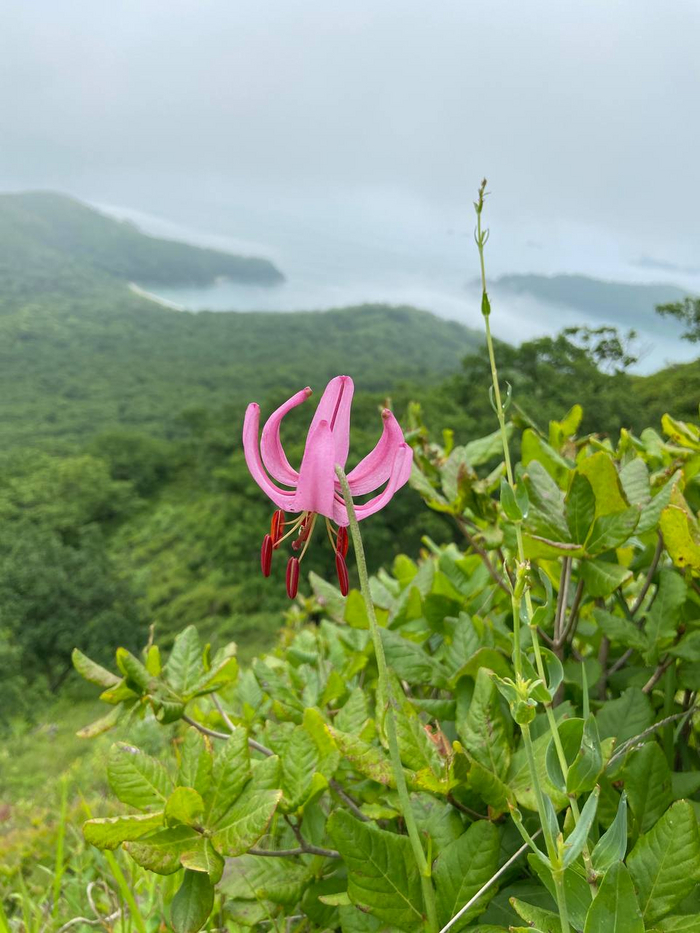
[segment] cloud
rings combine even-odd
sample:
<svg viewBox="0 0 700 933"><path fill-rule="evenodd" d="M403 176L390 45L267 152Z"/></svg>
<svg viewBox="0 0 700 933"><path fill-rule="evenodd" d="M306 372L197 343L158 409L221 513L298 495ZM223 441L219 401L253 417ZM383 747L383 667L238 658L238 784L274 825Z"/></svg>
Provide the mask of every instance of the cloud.
<svg viewBox="0 0 700 933"><path fill-rule="evenodd" d="M700 67L697 49L700 8L689 0L593 0L589 3L503 0L334 0L121 0L109 4L85 0L15 0L5 4L0 33L0 184L7 187L53 186L99 200L123 200L129 190L176 198L187 185L215 191L218 184L281 199L356 197L406 198L458 217L470 208L472 190L486 172L498 197L493 199L493 221L511 224L524 241L555 236L557 223L579 223L631 241L644 237L649 251L677 252L684 266L698 249L700 121L696 120Z"/></svg>

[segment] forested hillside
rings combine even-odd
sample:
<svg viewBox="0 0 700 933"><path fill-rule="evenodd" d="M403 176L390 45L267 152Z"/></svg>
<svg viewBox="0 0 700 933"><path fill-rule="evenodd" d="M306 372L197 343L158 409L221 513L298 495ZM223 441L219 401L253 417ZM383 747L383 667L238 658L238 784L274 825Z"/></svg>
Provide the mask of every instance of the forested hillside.
<svg viewBox="0 0 700 933"><path fill-rule="evenodd" d="M144 235L130 222L115 220L68 196L52 192L26 192L0 195L0 301L3 305L20 300L35 300L39 295L96 294L108 283L124 287L127 283L183 285L206 285L221 277L241 282L273 285L283 281L283 274L267 259L238 256Z"/></svg>

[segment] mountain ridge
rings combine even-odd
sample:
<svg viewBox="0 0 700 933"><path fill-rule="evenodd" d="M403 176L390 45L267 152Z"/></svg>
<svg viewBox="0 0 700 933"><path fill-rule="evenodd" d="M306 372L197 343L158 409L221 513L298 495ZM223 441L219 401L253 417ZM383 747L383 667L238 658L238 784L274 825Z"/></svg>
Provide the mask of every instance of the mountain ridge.
<svg viewBox="0 0 700 933"><path fill-rule="evenodd" d="M284 282L284 274L265 258L238 255L144 234L133 222L114 218L68 195L48 190L0 194L0 294L6 300L27 300L43 294L74 295L92 294L105 287L126 287L131 281L143 286L174 285L190 286L207 285L222 277L243 283L273 286Z"/></svg>

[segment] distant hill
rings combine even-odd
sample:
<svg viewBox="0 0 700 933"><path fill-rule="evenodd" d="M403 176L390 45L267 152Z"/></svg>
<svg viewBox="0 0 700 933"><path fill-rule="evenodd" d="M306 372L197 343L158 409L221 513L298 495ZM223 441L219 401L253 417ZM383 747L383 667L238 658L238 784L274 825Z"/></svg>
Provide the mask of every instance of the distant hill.
<svg viewBox="0 0 700 933"><path fill-rule="evenodd" d="M676 327L675 322L660 319L655 312L655 305L681 300L687 294L687 290L664 284L634 284L604 281L581 275L513 275L500 276L494 283L494 290L502 290L514 294L526 294L548 303L570 307L604 323L615 324L626 329L637 327L643 323L646 330L668 333L670 329Z"/></svg>
<svg viewBox="0 0 700 933"><path fill-rule="evenodd" d="M0 296L6 301L31 299L42 294L79 296L94 293L110 283L114 285L134 282L144 285L197 286L210 284L220 277L247 283L274 285L284 281L282 273L267 259L239 256L144 235L130 222L113 219L70 197L56 193L42 191L0 195Z"/></svg>
<svg viewBox="0 0 700 933"><path fill-rule="evenodd" d="M113 427L132 427L157 436L171 436L184 409L221 408L232 402L241 409L230 427L236 435L244 402L292 392L308 384L318 390L332 376L345 371L355 377L359 389L387 393L405 380L427 387L456 372L464 355L482 344L481 334L414 308L367 305L323 312L206 312L194 313L169 310L126 291L105 293L98 299L37 301L0 317L0 447L19 444L61 448Z"/></svg>

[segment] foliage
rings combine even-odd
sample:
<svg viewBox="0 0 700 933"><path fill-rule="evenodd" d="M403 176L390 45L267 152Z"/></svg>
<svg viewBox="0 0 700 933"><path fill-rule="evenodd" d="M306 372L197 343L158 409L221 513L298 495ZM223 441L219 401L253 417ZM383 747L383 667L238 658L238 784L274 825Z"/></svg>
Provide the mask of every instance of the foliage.
<svg viewBox="0 0 700 933"><path fill-rule="evenodd" d="M700 340L700 298L690 296L686 296L682 300L658 305L656 309L659 314L664 317L673 317L680 321L686 329L682 335L683 339L693 342Z"/></svg>
<svg viewBox="0 0 700 933"><path fill-rule="evenodd" d="M450 517L462 535L462 545L426 543L418 562L402 555L372 580L372 594L398 701L397 719L399 751L442 925L477 892L520 845L518 830L531 834L536 805L521 725L528 721L539 782L551 805L552 828L564 848L566 902L573 930L691 930L700 891L699 764L697 729L700 545L697 522L700 428L666 416L663 437L649 428L639 436L623 431L618 443L577 434L583 413L576 407L542 434L530 426L522 430L515 496L504 493L497 437L487 436L461 447L432 444L415 408L411 435L417 452L413 483L431 510ZM175 932L200 929L213 908L235 930L259 929L286 917L297 917L292 930L418 930L425 924L424 890L408 843L388 750L384 707L363 601L354 589L346 599L321 577L311 574L312 598L300 598L290 611L276 651L238 668L230 645L212 656L191 627L182 632L164 665L153 643L140 657L120 649L112 672L76 655L77 670L104 689L112 712L90 732L152 716L181 736L176 759L160 762L130 744L114 746L108 769L110 786L126 808L118 817L96 818L85 825L86 838L108 852L120 845L151 872L177 875L179 892L165 912ZM502 930L535 923L540 930L559 929L552 885L544 853L516 861L456 925L456 929ZM512 562L516 526L523 534L534 615L528 620L548 645L546 683L531 679L526 705L512 693L512 589L523 569ZM565 783L546 719L550 708L568 761ZM533 663L529 636L524 638L525 657ZM571 811L582 806L578 830Z"/></svg>

